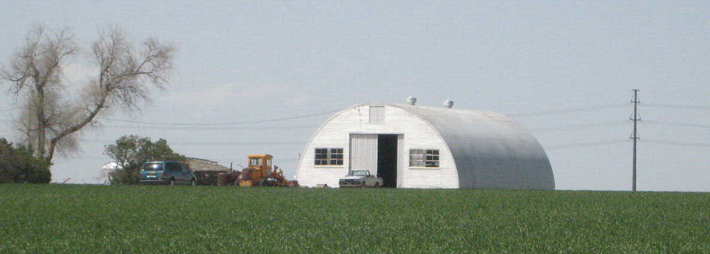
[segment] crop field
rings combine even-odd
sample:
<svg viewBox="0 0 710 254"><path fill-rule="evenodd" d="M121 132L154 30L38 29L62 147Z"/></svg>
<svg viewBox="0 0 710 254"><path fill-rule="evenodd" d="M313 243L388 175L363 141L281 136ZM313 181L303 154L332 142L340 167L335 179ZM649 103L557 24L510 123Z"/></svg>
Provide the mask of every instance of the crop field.
<svg viewBox="0 0 710 254"><path fill-rule="evenodd" d="M0 185L0 253L93 253L97 252L152 253L156 252L185 253L245 252L270 253L501 253L710 253L710 194L696 193L639 193L617 192L461 190L333 189L250 188L204 186L83 186L59 185L7 185Z"/></svg>

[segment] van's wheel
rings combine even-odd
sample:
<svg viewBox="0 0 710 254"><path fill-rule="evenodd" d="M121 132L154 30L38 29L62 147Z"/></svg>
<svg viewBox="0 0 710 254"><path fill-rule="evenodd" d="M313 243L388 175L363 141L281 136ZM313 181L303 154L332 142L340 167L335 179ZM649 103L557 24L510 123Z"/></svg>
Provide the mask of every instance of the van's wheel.
<svg viewBox="0 0 710 254"><path fill-rule="evenodd" d="M191 186L196 186L196 180L193 178L190 183Z"/></svg>
<svg viewBox="0 0 710 254"><path fill-rule="evenodd" d="M376 182L374 186L376 188L380 187L380 186L379 182Z"/></svg>
<svg viewBox="0 0 710 254"><path fill-rule="evenodd" d="M174 184L175 186L175 180L174 179L170 179L169 185L173 186Z"/></svg>
<svg viewBox="0 0 710 254"><path fill-rule="evenodd" d="M363 188L367 187L366 186L366 184L363 180L363 183L362 181L360 187Z"/></svg>

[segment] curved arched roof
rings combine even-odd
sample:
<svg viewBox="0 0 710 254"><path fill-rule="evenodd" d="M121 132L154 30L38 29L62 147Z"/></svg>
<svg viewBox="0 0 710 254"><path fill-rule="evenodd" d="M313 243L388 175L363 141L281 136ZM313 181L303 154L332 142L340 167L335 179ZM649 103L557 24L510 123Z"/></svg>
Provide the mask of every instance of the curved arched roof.
<svg viewBox="0 0 710 254"><path fill-rule="evenodd" d="M550 163L544 150L531 133L519 123L502 115L491 112L440 107L416 106L404 104L384 104L400 108L412 113L428 123L436 129L447 144L454 158L458 172L460 188L490 188L513 189L554 189L554 178Z"/></svg>

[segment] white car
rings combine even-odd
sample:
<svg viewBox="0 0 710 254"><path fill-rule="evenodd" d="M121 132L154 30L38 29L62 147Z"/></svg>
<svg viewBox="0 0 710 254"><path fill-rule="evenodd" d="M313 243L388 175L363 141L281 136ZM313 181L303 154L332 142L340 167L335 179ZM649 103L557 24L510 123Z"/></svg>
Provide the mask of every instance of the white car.
<svg viewBox="0 0 710 254"><path fill-rule="evenodd" d="M383 184L383 178L375 176L370 174L369 170L356 169L350 171L344 178L339 179L339 185L341 188L346 187L381 187Z"/></svg>

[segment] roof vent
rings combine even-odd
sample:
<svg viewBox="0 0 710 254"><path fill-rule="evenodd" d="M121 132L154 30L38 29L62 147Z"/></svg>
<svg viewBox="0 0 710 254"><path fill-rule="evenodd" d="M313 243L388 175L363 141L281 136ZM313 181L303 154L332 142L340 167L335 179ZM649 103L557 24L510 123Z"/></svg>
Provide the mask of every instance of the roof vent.
<svg viewBox="0 0 710 254"><path fill-rule="evenodd" d="M416 97L410 96L409 96L406 101L407 103L407 104L411 105L415 105L417 100Z"/></svg>
<svg viewBox="0 0 710 254"><path fill-rule="evenodd" d="M454 103L454 102L448 99L444 101L443 105L448 108L452 108Z"/></svg>

